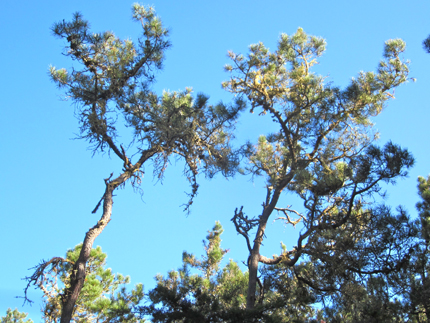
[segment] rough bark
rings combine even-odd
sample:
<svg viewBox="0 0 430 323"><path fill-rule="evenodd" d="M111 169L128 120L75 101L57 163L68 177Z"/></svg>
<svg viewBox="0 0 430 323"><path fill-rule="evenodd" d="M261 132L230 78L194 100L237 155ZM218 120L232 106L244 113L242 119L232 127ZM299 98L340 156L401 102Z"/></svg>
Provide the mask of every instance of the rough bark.
<svg viewBox="0 0 430 323"><path fill-rule="evenodd" d="M94 226L86 233L82 248L78 259L74 265L70 280L70 286L65 291L62 297L63 308L62 309L61 323L70 323L73 313L74 307L84 283L86 275L86 266L95 239L104 229L110 220L111 219L112 207L113 202L112 197L113 192L118 186L126 181L131 175L124 173L113 181L105 180L106 184L106 189L103 198L103 213L100 219L95 226Z"/></svg>
<svg viewBox="0 0 430 323"><path fill-rule="evenodd" d="M83 287L86 275L86 264L89 259L93 244L95 239L104 229L111 220L113 201L112 197L115 189L132 177L134 173L138 171L143 163L154 155L160 149L154 148L143 152L138 162L134 165L125 165L125 171L115 179L110 180L111 177L105 180L106 188L103 197L103 213L96 225L89 229L85 236L82 248L78 259L74 265L72 271L70 278L70 286L67 288L62 296L62 310L61 323L69 323L72 318L76 302Z"/></svg>

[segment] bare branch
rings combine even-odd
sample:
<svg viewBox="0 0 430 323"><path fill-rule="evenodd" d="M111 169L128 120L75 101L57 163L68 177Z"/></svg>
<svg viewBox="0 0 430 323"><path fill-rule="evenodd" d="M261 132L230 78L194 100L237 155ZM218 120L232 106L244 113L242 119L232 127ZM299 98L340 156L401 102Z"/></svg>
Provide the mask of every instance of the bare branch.
<svg viewBox="0 0 430 323"><path fill-rule="evenodd" d="M30 268L36 271L30 276L23 278L27 281L27 285L24 290L24 304L27 302L31 304L33 301L28 298L28 290L31 285L39 286L46 280L46 276L56 269L60 264L65 263L69 263L74 264L71 260L65 259L61 257L55 257L47 261L43 261L37 266ZM52 268L47 269L50 265Z"/></svg>
<svg viewBox="0 0 430 323"><path fill-rule="evenodd" d="M252 250L249 238L249 231L251 231L257 224L258 226L259 220L257 219L249 219L243 212L243 206L242 206L239 211L235 208L235 213L232 219L231 220L234 224L237 232L243 236L245 238L249 252L253 251Z"/></svg>
<svg viewBox="0 0 430 323"><path fill-rule="evenodd" d="M275 207L274 209L279 212L280 212L284 213L285 217L279 217L274 220L284 220L288 223L290 224L294 227L301 221L307 222L306 217L302 214L295 210L288 208L290 207L284 208L277 208ZM292 220L289 215L288 212L293 213L299 216L300 217L296 220Z"/></svg>

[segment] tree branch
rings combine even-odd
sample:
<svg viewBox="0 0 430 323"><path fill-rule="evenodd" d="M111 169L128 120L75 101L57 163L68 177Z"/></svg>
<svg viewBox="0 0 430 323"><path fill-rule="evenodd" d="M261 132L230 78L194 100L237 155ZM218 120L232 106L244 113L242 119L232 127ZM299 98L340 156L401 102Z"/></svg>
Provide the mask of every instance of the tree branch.
<svg viewBox="0 0 430 323"><path fill-rule="evenodd" d="M28 281L24 291L24 305L27 301L30 304L34 302L28 298L28 290L31 285L40 285L45 279L46 275L52 272L57 267L62 263L69 263L74 264L73 262L67 259L60 257L55 257L47 261L43 261L38 265L30 269L35 269L35 272L31 276L23 278ZM47 271L47 267L51 265L51 268Z"/></svg>

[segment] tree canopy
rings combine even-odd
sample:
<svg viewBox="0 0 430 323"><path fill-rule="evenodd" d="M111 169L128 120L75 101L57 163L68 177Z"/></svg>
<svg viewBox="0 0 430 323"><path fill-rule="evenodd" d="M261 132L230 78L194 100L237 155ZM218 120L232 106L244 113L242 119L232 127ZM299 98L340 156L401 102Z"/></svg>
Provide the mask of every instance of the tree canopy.
<svg viewBox="0 0 430 323"><path fill-rule="evenodd" d="M53 34L65 42L64 55L76 63L72 69L50 67L50 77L76 107L75 113L79 123L79 138L87 141L94 153L105 153L119 159L117 174L106 174L105 189L93 212L102 209L100 219L85 235L83 243L68 251L65 258L55 257L40 263L28 280L27 290L33 284L44 293L43 319L50 322L142 322L149 318L156 322L312 322L316 320L335 322L430 322L430 281L428 276L430 179L419 178L419 220L413 220L401 206L395 211L377 200L384 195L383 186L406 176L415 162L410 152L390 141L380 148L376 144L377 134L371 119L380 114L394 96L395 89L409 80L409 62L401 58L406 46L401 38L385 41L383 56L375 72L361 72L344 88L331 84L325 76L315 74L313 69L325 51L326 43L323 38L309 35L300 27L293 35L281 34L275 51L271 51L261 42L250 46L247 56L229 51L230 63L224 67L231 77L221 85L236 97L231 104L210 104L208 95L194 94L190 87L182 91L156 93L152 87L170 44L167 30L152 7L133 4L131 17L143 28L137 41L119 39L113 32L93 33L81 14L76 12L71 21L60 21L52 27ZM248 215L247 201L238 201L232 220L235 231L244 238L244 246L249 252L245 271L232 259L225 266L222 262L227 250L221 248L222 225L217 222L204 241L205 254L200 258L184 251L181 268L156 277L157 286L145 295L141 283L131 290L125 289L130 279L104 268L106 255L98 248L93 248L94 241L110 221L115 190L129 183L138 190L143 179L144 164L153 163L155 178L162 178L172 158L184 163L184 174L191 187L184 211L189 211L198 190L197 178L200 172L210 178L217 173L229 178L237 173L265 179L261 213ZM272 119L272 131L253 142L234 146L235 123L246 108L260 116L266 115ZM268 257L261 252L270 218L298 228L295 245L282 245L281 254ZM23 322L26 316L16 311L8 310L5 322ZM299 199L302 205L293 207L288 201L291 196Z"/></svg>
<svg viewBox="0 0 430 323"><path fill-rule="evenodd" d="M198 190L197 175L201 171L211 176L220 171L226 176L231 175L237 165L237 157L230 147L231 131L239 112L243 107L243 103L238 99L231 107L221 104L209 105L207 96L200 94L193 98L191 89L159 95L150 90L150 84L155 80L155 72L161 68L165 50L169 48L168 31L156 15L153 8L135 4L132 9L133 19L141 25L142 33L136 43L118 38L111 32L95 33L90 31L89 24L80 13L75 13L71 22L62 21L53 25L52 30L54 35L66 41L64 55L79 63L81 68L61 69L50 67L50 76L60 89L64 89L67 96L77 107L76 113L80 127L80 138L87 140L95 152L109 152L120 159L122 169L117 177L113 178L113 172L105 179L106 189L101 199L94 209L94 214L103 203L103 212L99 221L86 234L79 257L74 264L68 287L63 293L61 322L65 323L70 321L86 276L86 267L95 238L102 232L110 220L113 202L113 192L128 181L136 188L141 182L143 173L142 166L150 160L155 164L155 176L161 178L172 156L185 161L185 175L191 184L190 200L185 205L185 210L189 209ZM58 265L62 262L54 258L50 261L42 262L30 278L28 284L36 284L48 265ZM119 131L125 128L133 129L130 141L122 144L118 142ZM134 148L134 153L128 152Z"/></svg>
<svg viewBox="0 0 430 323"><path fill-rule="evenodd" d="M405 49L405 43L399 39L390 40L385 43L383 59L379 63L377 72L360 72L344 90L325 82L325 77L314 74L311 70L325 50L325 41L321 38L308 35L300 27L294 35L281 34L276 52L271 52L261 43L251 45L247 56L229 52L232 63L224 68L232 74L230 80L223 83L224 88L235 94L246 98L250 103L252 113L259 108L260 114L269 114L275 124L273 133L259 138L257 145L249 143L246 152L248 163L245 172L266 178L266 195L263 199L263 208L261 214L249 218L243 211L243 206L237 209L233 219L237 232L244 236L250 255L248 263L250 273L247 306L251 310L255 305L258 267L258 263L273 264L281 263L293 267L301 257L309 257L318 259L331 250L342 232L357 221L368 222L373 216L365 197L379 193L381 182L393 183L395 179L406 175L414 160L408 151L392 143L387 143L383 149L372 144L377 135L372 128L371 117L379 114L393 94L395 88L408 80L408 63L401 60L400 55ZM260 254L260 248L263 241L268 220L274 212L281 213L284 223L295 226L300 222L303 227L297 239L297 245L272 259ZM298 195L303 202L304 211L278 204L282 192ZM354 247L354 241L349 239L348 249ZM356 271L363 272L361 265Z"/></svg>
<svg viewBox="0 0 430 323"><path fill-rule="evenodd" d="M9 308L6 312L6 316L2 317L1 316L0 322L3 323L32 323L34 322L30 319L24 320L27 318L28 314L19 312L17 309L13 310Z"/></svg>

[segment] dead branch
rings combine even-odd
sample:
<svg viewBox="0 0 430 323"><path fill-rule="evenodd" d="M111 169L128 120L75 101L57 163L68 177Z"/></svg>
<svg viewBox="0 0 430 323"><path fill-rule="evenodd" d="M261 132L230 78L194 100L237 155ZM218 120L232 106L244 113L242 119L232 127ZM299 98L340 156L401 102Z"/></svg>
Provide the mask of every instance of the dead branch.
<svg viewBox="0 0 430 323"><path fill-rule="evenodd" d="M75 263L65 258L59 257L55 257L47 261L43 261L38 265L29 269L35 269L34 273L30 276L23 278L28 281L24 291L24 297L18 297L20 298L24 298L24 304L27 302L32 305L33 301L28 298L28 290L31 285L40 286L46 279L46 275L50 274L57 269L58 266L62 263L69 263L73 264ZM48 266L51 266L51 268L47 269Z"/></svg>
<svg viewBox="0 0 430 323"><path fill-rule="evenodd" d="M281 212L286 216L284 217L279 217L274 220L283 220L290 224L294 227L301 221L307 222L306 217L297 211L289 208L290 207L284 208L277 208L275 207L274 209L279 212ZM295 220L292 220L289 215L288 213L293 213L299 216L299 218Z"/></svg>
<svg viewBox="0 0 430 323"><path fill-rule="evenodd" d="M252 248L249 239L249 233L253 228L259 224L259 219L249 219L243 212L243 206L242 206L239 211L235 208L235 213L232 219L231 220L234 224L237 232L243 236L245 238L249 252L251 253Z"/></svg>

